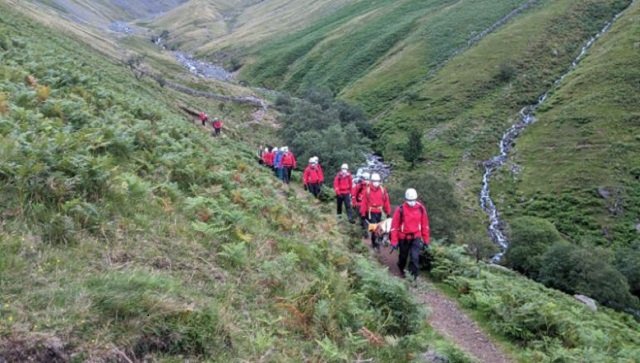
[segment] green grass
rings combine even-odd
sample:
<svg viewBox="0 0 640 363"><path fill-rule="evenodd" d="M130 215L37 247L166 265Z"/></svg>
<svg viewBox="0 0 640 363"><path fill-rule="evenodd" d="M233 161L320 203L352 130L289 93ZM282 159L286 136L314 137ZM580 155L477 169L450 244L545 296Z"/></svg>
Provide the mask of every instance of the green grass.
<svg viewBox="0 0 640 363"><path fill-rule="evenodd" d="M0 4L0 203L3 207L0 232L0 354L9 361L37 360L44 353L78 360L117 360L192 361L298 361L303 358L318 361L352 361L361 356L381 361L401 361L432 348L450 353L453 362L470 361L425 325L423 308L416 303L403 283L388 276L386 272L348 247L358 245L360 240L340 231L332 214L320 213L316 203L295 188L286 188L255 164L252 145L242 122L253 109L230 106L224 138L213 139L180 114L179 104L214 111L220 104L192 98L162 88L148 77L137 82L124 66L110 62L87 47L21 16Z"/></svg>
<svg viewBox="0 0 640 363"><path fill-rule="evenodd" d="M495 3L490 6L471 1L434 1L362 2L347 6L300 31L261 46L257 51L259 59L242 73L253 81L273 87L296 91L311 86L327 86L337 93L344 91L347 98L359 101L368 112L379 112L404 89L426 75L430 69L446 59L475 33L483 30L523 1L511 1ZM362 85L351 88L351 84L363 78Z"/></svg>
<svg viewBox="0 0 640 363"><path fill-rule="evenodd" d="M640 204L640 189L638 185L638 172L640 165L637 155L640 151L638 73L639 62L634 51L637 47L636 39L640 29L632 20L640 14L640 8L636 5L617 22L611 31L599 40L577 70L567 77L545 106L538 113L538 122L530 127L518 142L513 161L524 166L522 173L515 178L507 173L501 175L500 191L509 217L524 214L539 216L553 221L559 231L577 241L583 240L605 245L628 243L639 238L635 226ZM610 193L610 197L603 198L597 188L602 188Z"/></svg>

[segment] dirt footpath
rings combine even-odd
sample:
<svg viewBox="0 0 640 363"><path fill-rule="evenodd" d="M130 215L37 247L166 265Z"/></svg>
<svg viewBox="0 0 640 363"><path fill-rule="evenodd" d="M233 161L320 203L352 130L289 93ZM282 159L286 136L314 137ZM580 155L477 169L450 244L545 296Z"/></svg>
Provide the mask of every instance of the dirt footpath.
<svg viewBox="0 0 640 363"><path fill-rule="evenodd" d="M507 363L514 362L499 347L495 345L473 320L466 315L458 306L456 302L440 292L430 282L422 283L416 288L412 288L412 292L429 308L430 312L428 322L438 333L456 344L459 348L475 358L480 362L495 363ZM390 254L391 247L381 248L381 252L377 256L381 263L388 267L391 274L400 278L400 271L397 265L398 254L397 250ZM362 240L366 245L370 246L370 239ZM422 276L422 282L426 282ZM407 275L410 275L407 269Z"/></svg>

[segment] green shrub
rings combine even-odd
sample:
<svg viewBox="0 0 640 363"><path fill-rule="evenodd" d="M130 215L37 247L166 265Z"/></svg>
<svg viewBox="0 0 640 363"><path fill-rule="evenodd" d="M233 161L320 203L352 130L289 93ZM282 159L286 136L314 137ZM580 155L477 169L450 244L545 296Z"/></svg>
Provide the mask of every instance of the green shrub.
<svg viewBox="0 0 640 363"><path fill-rule="evenodd" d="M386 271L374 268L370 262L363 258L359 258L356 262L355 275L355 284L358 289L364 293L371 307L379 314L379 318L387 321L383 331L385 334L400 335L405 335L417 332L424 324L425 313L413 298L401 281L396 279L389 279Z"/></svg>
<svg viewBox="0 0 640 363"><path fill-rule="evenodd" d="M618 248L615 254L615 260L614 264L618 271L620 271L626 278L631 290L634 295L640 297L640 241L636 241L627 247Z"/></svg>
<svg viewBox="0 0 640 363"><path fill-rule="evenodd" d="M535 278L538 274L542 263L541 258L549 246L563 239L553 224L544 219L533 217L520 217L515 219L510 223L509 228L510 245L505 254L505 265L528 276Z"/></svg>
<svg viewBox="0 0 640 363"><path fill-rule="evenodd" d="M566 242L555 242L542 257L538 280L548 286L573 294L576 293L590 296L605 305L617 309L638 308L638 298L631 295L629 291L629 286L625 277L610 264L612 260L611 254L600 248L585 248L573 245Z"/></svg>
<svg viewBox="0 0 640 363"><path fill-rule="evenodd" d="M370 153L370 140L362 134L359 125L369 124L360 110L341 101L336 101L329 91L312 88L307 91L303 100L294 100L283 95L278 97L279 109L285 114L281 119L285 126L279 130L279 134L282 139L298 157L300 168L304 168L308 159L313 156L318 156L325 172L325 180L330 182L342 163L346 163L353 166L359 165L364 162L364 154Z"/></svg>

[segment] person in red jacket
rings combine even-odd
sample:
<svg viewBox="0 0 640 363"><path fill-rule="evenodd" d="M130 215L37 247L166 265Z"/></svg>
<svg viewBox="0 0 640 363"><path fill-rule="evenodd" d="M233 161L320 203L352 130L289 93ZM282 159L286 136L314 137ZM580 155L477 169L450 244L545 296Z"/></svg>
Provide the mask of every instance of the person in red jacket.
<svg viewBox="0 0 640 363"><path fill-rule="evenodd" d="M392 218L391 235L391 243L393 250L399 249L399 256L398 265L403 278L405 275L405 269L409 255L410 261L409 269L415 281L417 279L419 266L419 260L420 252L424 245L428 246L430 242L430 231L427 211L423 204L417 201L417 193L415 189L409 187L405 194L405 202L397 208Z"/></svg>
<svg viewBox="0 0 640 363"><path fill-rule="evenodd" d="M208 116L205 112L201 111L199 114L199 118L202 124L204 127L209 120Z"/></svg>
<svg viewBox="0 0 640 363"><path fill-rule="evenodd" d="M313 157L309 159L309 164L304 171L303 176L303 181L305 189L310 192L317 198L320 193L321 186L324 182L324 177L322 169L319 165L317 157Z"/></svg>
<svg viewBox="0 0 640 363"><path fill-rule="evenodd" d="M348 170L348 164L342 164L340 172L335 176L333 185L336 196L337 206L337 213L338 219L342 214L342 205L344 204L350 224L355 222L352 214L351 203L352 177Z"/></svg>
<svg viewBox="0 0 640 363"><path fill-rule="evenodd" d="M266 165L264 166L270 167L272 166L272 162L270 163L271 152L270 151L268 147L265 147L260 156L261 158L261 164Z"/></svg>
<svg viewBox="0 0 640 363"><path fill-rule="evenodd" d="M352 190L352 205L354 209L359 211L359 207L362 201L363 196L366 189L370 182L370 173L366 171L362 173L362 174L359 182L355 184ZM360 218L360 223L363 230L364 237L367 237L368 233L365 219Z"/></svg>
<svg viewBox="0 0 640 363"><path fill-rule="evenodd" d="M285 146L283 152L282 158L283 174L283 180L286 184L290 184L292 170L297 167L297 162L295 157L293 153Z"/></svg>
<svg viewBox="0 0 640 363"><path fill-rule="evenodd" d="M365 188L359 209L360 215L365 221L365 225L381 223L382 218L382 212L384 212L386 216L390 216L390 202L388 192L381 185L381 178L379 174L373 173L371 177L370 185ZM376 239L375 233L371 232L371 246L378 252L380 247Z"/></svg>
<svg viewBox="0 0 640 363"><path fill-rule="evenodd" d="M214 132L213 136L217 137L218 136L220 135L222 127L223 127L223 121L219 118L216 117L212 123L213 129L214 127Z"/></svg>

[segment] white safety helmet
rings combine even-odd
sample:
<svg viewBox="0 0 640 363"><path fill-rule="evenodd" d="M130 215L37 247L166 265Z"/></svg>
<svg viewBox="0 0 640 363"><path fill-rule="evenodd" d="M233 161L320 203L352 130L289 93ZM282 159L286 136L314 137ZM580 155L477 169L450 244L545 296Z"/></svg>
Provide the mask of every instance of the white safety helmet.
<svg viewBox="0 0 640 363"><path fill-rule="evenodd" d="M405 200L409 201L413 201L417 200L418 197L416 189L410 188L406 190L405 195Z"/></svg>
<svg viewBox="0 0 640 363"><path fill-rule="evenodd" d="M319 163L319 158L317 156L313 156L312 159L313 159L315 163Z"/></svg>
<svg viewBox="0 0 640 363"><path fill-rule="evenodd" d="M344 163L346 164L342 164L341 166L341 170L348 170L348 164Z"/></svg>
<svg viewBox="0 0 640 363"><path fill-rule="evenodd" d="M315 164L317 163L314 157L311 157L309 160L309 164Z"/></svg>
<svg viewBox="0 0 640 363"><path fill-rule="evenodd" d="M273 147L272 150L272 152L276 152L279 151L278 147Z"/></svg>
<svg viewBox="0 0 640 363"><path fill-rule="evenodd" d="M371 182L380 182L381 180L381 178L379 174L377 173L372 173L370 178Z"/></svg>
<svg viewBox="0 0 640 363"><path fill-rule="evenodd" d="M283 146L281 149L281 151L287 152L288 151L288 147L287 146Z"/></svg>
<svg viewBox="0 0 640 363"><path fill-rule="evenodd" d="M362 175L362 180L367 181L369 181L371 178L371 174L368 172L363 172Z"/></svg>
<svg viewBox="0 0 640 363"><path fill-rule="evenodd" d="M269 152L269 151L268 147L265 147L264 150L265 152Z"/></svg>

